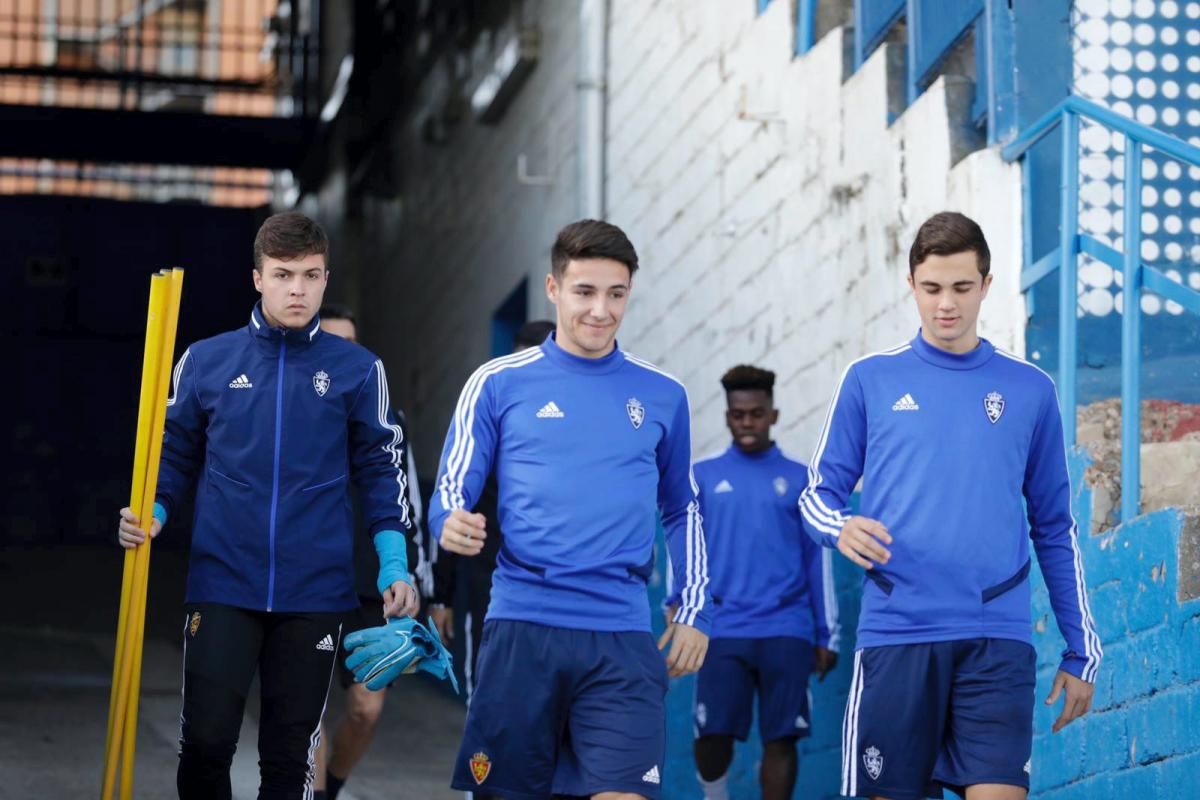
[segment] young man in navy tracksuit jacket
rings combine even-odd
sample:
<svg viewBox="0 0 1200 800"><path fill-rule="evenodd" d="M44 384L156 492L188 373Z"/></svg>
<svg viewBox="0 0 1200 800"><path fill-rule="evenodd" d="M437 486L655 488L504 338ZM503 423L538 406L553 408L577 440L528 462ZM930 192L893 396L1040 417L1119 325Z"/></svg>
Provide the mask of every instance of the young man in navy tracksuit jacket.
<svg viewBox="0 0 1200 800"><path fill-rule="evenodd" d="M815 670L821 678L836 664L839 632L830 553L805 535L797 501L807 482L807 466L786 456L771 439L771 427L779 418L773 401L774 372L744 364L728 370L721 380L727 403L725 419L734 441L723 452L694 463L710 559L714 609L710 648L697 678L694 707L696 765L706 800L729 800L725 777L733 757L733 741L747 739L754 710L754 695L758 696L758 730L764 746L759 776L763 800L785 800L792 797L798 766L796 740L809 735L811 721L808 692L809 674Z"/></svg>
<svg viewBox="0 0 1200 800"><path fill-rule="evenodd" d="M1048 374L976 336L977 313L990 285L990 253L979 226L959 213L941 213L920 228L910 252L910 283L922 321L920 332L911 342L854 361L842 375L813 457L801 507L810 534L866 569L853 675L843 728L842 794L902 799L976 786L988 800L1023 799L1029 786L1035 675L1029 580L1031 539L1066 646L1047 704L1066 694L1054 731L1088 711L1102 651L1087 600L1055 388ZM849 497L862 478L860 516L850 514Z"/></svg>
<svg viewBox="0 0 1200 800"><path fill-rule="evenodd" d="M557 309L557 331L541 346L488 362L467 380L448 433L430 512L430 526L446 549L471 557L480 554L487 521L472 509L493 469L498 482L501 543L478 665L478 679L454 773L453 787L512 798L547 798L553 794L627 800L659 797L664 756L666 676L696 671L704 659L710 608L704 539L690 463L690 414L684 386L657 368L619 349L615 340L637 266L637 254L621 230L604 222L585 220L564 227L553 246L546 293ZM665 664L651 636L646 583L652 571L656 518L660 510L681 594L680 608L658 646L672 645Z"/></svg>
<svg viewBox="0 0 1200 800"><path fill-rule="evenodd" d="M195 513L186 597L182 731L177 786L181 798L230 798L229 772L251 679L259 673L262 699L259 745L262 798L299 797L311 791L313 758L334 661L340 648L340 614L357 605L352 554L354 527L348 484L358 486L364 518L380 556L379 586L389 616L416 612L416 594L409 582L404 533L410 523L401 431L391 410L384 367L376 357L356 344L322 332L317 314L328 279L327 240L320 227L298 212L271 216L255 236L253 280L262 297L244 328L192 344L173 369L152 536L195 488ZM145 540L134 513L123 508L119 539L126 548Z"/></svg>

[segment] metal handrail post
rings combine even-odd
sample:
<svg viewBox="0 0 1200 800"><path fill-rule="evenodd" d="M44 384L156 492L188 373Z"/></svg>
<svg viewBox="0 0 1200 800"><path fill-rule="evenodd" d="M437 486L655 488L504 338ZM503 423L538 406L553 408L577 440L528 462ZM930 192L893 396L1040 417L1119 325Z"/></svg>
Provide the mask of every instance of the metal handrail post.
<svg viewBox="0 0 1200 800"><path fill-rule="evenodd" d="M1059 248L1061 255L1059 270L1059 389L1065 444L1068 449L1074 446L1076 439L1077 294L1078 216L1078 155L1079 117L1068 109L1063 108L1062 171Z"/></svg>
<svg viewBox="0 0 1200 800"><path fill-rule="evenodd" d="M1121 388L1122 405L1121 414L1121 483L1122 487L1121 522L1128 522L1138 515L1140 506L1140 315L1141 287L1142 142L1127 135L1125 151L1125 187L1124 232Z"/></svg>

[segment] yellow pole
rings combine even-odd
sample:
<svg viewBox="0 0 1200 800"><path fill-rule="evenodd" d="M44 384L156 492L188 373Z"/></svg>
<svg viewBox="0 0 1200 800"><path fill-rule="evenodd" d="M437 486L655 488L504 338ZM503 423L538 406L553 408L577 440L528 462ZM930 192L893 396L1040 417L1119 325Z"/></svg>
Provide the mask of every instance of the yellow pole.
<svg viewBox="0 0 1200 800"><path fill-rule="evenodd" d="M151 540L147 539L143 545L137 548L134 577L134 613L131 619L133 641L129 691L123 741L120 795L121 800L131 800L133 784L141 673ZM151 520L156 492L172 367L184 271L175 269L168 273L167 298L157 392L146 473L141 519Z"/></svg>
<svg viewBox="0 0 1200 800"><path fill-rule="evenodd" d="M152 435L155 399L158 395L159 363L162 357L162 337L169 282L162 277L152 275L138 424L134 458L134 482L131 488L130 507L139 513L144 504L145 479L148 468L148 456ZM111 800L115 782L127 700L131 638L127 630L135 602L134 581L136 569L136 552L127 551L123 575L122 600L118 631L118 644L114 659L114 678L102 789L102 800ZM143 527L149 528L147 519L143 516L140 520Z"/></svg>
<svg viewBox="0 0 1200 800"><path fill-rule="evenodd" d="M141 505L141 493L145 484L146 458L155 391L154 383L157 379L156 361L161 351L151 336L158 314L156 292L157 283L152 280L146 327L147 335L145 343L137 429L136 433L130 503L129 507L137 512ZM117 691L120 680L120 655L123 651L124 636L128 618L135 558L133 550L125 550L120 606L110 699L106 745L106 757L113 744L113 726L116 708Z"/></svg>

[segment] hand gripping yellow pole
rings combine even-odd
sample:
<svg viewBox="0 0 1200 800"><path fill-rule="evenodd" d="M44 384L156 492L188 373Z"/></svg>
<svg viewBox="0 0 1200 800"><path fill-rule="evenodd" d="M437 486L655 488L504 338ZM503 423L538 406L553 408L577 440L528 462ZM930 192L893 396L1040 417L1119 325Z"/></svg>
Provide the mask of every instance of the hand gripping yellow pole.
<svg viewBox="0 0 1200 800"><path fill-rule="evenodd" d="M177 269L152 277L137 438L135 444L134 472L130 506L138 515L143 529L150 531L166 413L166 405L184 271ZM148 538L143 545L126 553L109 719L102 798L111 800L118 764L121 775L120 798L131 800L137 717L146 604L150 543Z"/></svg>

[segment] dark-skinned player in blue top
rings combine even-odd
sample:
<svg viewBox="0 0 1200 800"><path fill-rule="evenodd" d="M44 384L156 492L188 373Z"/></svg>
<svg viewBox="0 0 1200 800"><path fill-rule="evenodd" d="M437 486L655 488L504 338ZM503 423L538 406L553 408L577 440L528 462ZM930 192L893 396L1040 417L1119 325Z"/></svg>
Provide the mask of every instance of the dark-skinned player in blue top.
<svg viewBox="0 0 1200 800"><path fill-rule="evenodd" d="M1054 732L1088 711L1102 651L1087 600L1056 391L1048 374L977 336L977 317L991 282L989 248L977 223L960 214L944 211L923 223L911 248L909 283L922 321L913 341L853 361L842 376L810 465L809 483L799 503L810 534L866 570L853 674L843 726L842 795L893 798L941 797L946 787L973 800L1019 800L1028 794L1035 676L1029 579L1031 540L1066 647L1047 704L1066 694ZM848 498L862 478L860 515L851 515Z"/></svg>
<svg viewBox="0 0 1200 800"><path fill-rule="evenodd" d="M774 403L774 372L745 364L727 371L720 380L726 394L726 422L733 440L723 452L694 463L710 557L714 612L709 652L697 678L694 707L696 765L705 800L729 800L726 775L733 758L734 739L746 741L758 694L758 730L764 746L759 774L763 800L791 799L798 771L797 740L809 735L811 723L808 687L811 671L822 677L836 665L839 629L832 576L832 554L805 534L797 501L807 482L807 465L786 456L770 436L780 414Z"/></svg>
<svg viewBox="0 0 1200 800"><path fill-rule="evenodd" d="M479 555L486 535L484 517L471 512L490 473L498 479L500 530L504 530L478 662L478 676L455 769L453 787L512 798L547 798L557 794L611 800L659 799L665 742L664 699L668 676L696 672L704 660L710 611L705 544L690 461L690 415L686 393L679 381L618 348L615 337L626 308L639 260L623 231L605 222L584 220L562 228L553 247L545 291L556 308L556 331L542 346L490 361L473 374L462 391L447 437L430 511L430 526L445 549L467 556ZM646 586L653 569L653 545L660 513L681 594L679 610L655 649ZM671 646L665 664L659 650Z"/></svg>

